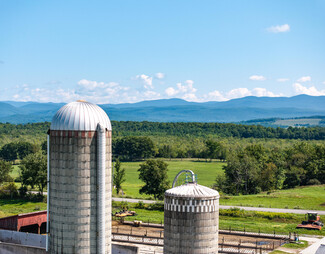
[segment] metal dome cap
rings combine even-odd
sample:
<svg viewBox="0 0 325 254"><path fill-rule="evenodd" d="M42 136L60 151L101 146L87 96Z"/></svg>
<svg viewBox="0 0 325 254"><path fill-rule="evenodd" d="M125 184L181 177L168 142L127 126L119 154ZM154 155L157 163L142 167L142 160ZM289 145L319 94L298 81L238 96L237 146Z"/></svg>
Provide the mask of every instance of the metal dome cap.
<svg viewBox="0 0 325 254"><path fill-rule="evenodd" d="M60 108L56 113L52 119L50 130L60 130L83 131L96 131L99 122L105 129L112 130L111 123L108 116L103 109L96 105L82 100L78 101L69 103Z"/></svg>
<svg viewBox="0 0 325 254"><path fill-rule="evenodd" d="M175 197L196 198L219 198L219 194L218 191L212 189L205 186L200 185L196 183L188 183L183 185L175 187L166 191L165 196Z"/></svg>

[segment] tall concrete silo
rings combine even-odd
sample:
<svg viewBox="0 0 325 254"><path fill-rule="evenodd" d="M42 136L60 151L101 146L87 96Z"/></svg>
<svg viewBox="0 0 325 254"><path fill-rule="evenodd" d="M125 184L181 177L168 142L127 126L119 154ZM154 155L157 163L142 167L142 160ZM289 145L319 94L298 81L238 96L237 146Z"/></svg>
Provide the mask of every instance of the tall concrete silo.
<svg viewBox="0 0 325 254"><path fill-rule="evenodd" d="M194 174L191 170L192 180L184 185L178 186L168 190L165 192L164 211L164 254L214 254L218 253L219 197L219 193L214 190L196 183ZM174 183L176 182L176 176Z"/></svg>
<svg viewBox="0 0 325 254"><path fill-rule="evenodd" d="M111 123L106 113L99 106L83 101L76 101L63 106L53 117L48 137L49 185L49 243L48 247L51 254L58 253L79 253L106 254L111 252L111 129Z"/></svg>

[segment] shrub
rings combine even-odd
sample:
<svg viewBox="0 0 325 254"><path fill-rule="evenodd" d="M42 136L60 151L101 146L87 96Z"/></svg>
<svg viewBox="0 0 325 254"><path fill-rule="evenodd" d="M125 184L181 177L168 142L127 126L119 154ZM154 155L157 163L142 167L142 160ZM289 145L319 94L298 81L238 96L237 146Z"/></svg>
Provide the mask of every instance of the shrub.
<svg viewBox="0 0 325 254"><path fill-rule="evenodd" d="M142 201L138 201L140 202L136 203L135 208L142 209L144 209L146 207L144 203Z"/></svg>
<svg viewBox="0 0 325 254"><path fill-rule="evenodd" d="M128 210L129 206L128 202L124 201L123 200L120 204L121 209L124 210Z"/></svg>
<svg viewBox="0 0 325 254"><path fill-rule="evenodd" d="M164 211L164 203L162 202L155 202L155 203L148 205L147 209L150 210Z"/></svg>
<svg viewBox="0 0 325 254"><path fill-rule="evenodd" d="M317 179L310 179L307 183L307 185L319 185L322 183Z"/></svg>
<svg viewBox="0 0 325 254"><path fill-rule="evenodd" d="M26 197L27 193L28 190L26 186L21 186L18 190L19 192L19 196L22 198Z"/></svg>
<svg viewBox="0 0 325 254"><path fill-rule="evenodd" d="M18 197L18 192L17 188L15 184L11 182L12 183L9 183L1 187L0 192L0 197L3 198L10 198L10 199Z"/></svg>

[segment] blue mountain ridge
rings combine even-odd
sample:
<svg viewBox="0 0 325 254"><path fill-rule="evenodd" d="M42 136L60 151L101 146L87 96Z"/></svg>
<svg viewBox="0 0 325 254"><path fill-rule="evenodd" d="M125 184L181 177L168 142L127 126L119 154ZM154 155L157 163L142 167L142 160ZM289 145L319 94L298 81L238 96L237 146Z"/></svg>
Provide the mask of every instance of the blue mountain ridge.
<svg viewBox="0 0 325 254"><path fill-rule="evenodd" d="M109 116L111 120L124 121L146 121L169 122L237 122L255 119L276 118L288 118L314 116L316 115L325 116L325 96L317 96L299 95L292 97L255 97L251 96L222 102L213 101L200 103L196 102L190 102L180 99L168 99L145 101L134 103L112 104L99 104ZM57 110L66 103L57 103L21 102L7 101L5 102L0 102L0 122L21 123L50 121Z"/></svg>

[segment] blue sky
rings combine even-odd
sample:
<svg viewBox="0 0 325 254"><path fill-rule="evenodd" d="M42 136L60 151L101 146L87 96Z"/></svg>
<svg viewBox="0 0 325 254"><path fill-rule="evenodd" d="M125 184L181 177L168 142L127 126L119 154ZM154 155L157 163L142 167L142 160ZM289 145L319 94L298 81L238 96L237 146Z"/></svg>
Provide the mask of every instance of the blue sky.
<svg viewBox="0 0 325 254"><path fill-rule="evenodd" d="M0 2L0 100L69 102L80 98L97 103L120 103L165 98L181 98L191 101L219 101L251 95L258 96L291 96L303 93L313 95L325 95L325 1L321 0L300 1L296 0L258 0L190 1L174 0L86 1L25 1L5 0Z"/></svg>

